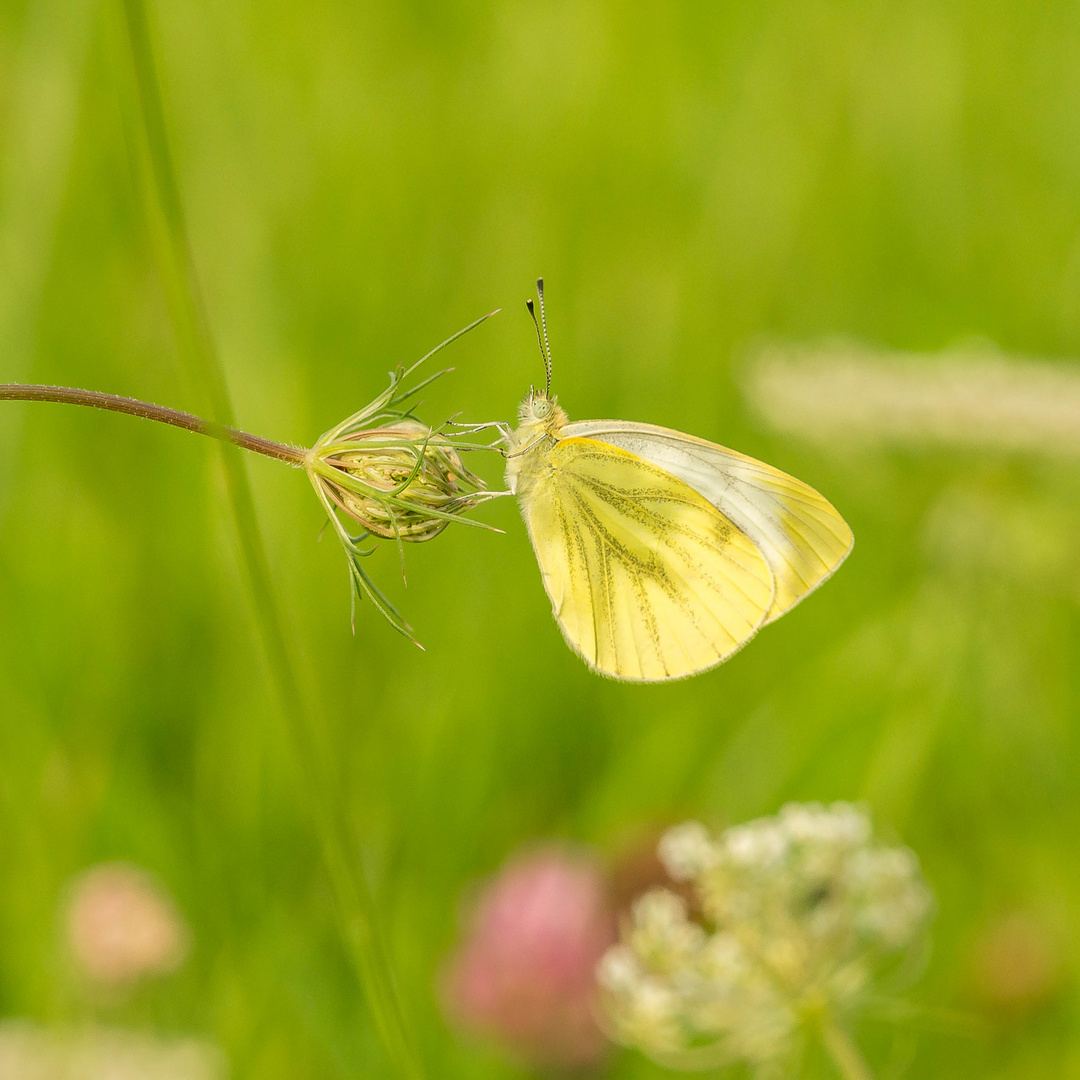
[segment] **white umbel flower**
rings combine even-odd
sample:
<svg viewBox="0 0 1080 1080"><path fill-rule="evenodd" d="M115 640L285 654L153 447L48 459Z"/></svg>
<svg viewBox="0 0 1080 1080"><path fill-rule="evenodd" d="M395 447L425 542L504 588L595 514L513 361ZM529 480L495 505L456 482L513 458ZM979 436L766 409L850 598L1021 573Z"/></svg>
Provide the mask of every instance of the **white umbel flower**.
<svg viewBox="0 0 1080 1080"><path fill-rule="evenodd" d="M693 879L714 865L717 858L715 847L706 827L699 822L690 821L666 830L659 843L659 858L673 881L680 882Z"/></svg>
<svg viewBox="0 0 1080 1080"><path fill-rule="evenodd" d="M606 954L597 972L613 1037L674 1068L708 1068L742 1060L761 1077L782 1073L796 1057L807 1033L819 1033L830 1051L847 1038L843 1024L867 998L877 974L923 938L933 904L912 851L875 842L866 812L850 803L786 805L779 814L733 827L714 839L700 822L687 822L668 831L660 841L659 856L674 881L691 881L700 902L701 918L692 918L682 897L667 889L653 889L635 902L619 943ZM847 1060L859 1052L845 1041Z"/></svg>

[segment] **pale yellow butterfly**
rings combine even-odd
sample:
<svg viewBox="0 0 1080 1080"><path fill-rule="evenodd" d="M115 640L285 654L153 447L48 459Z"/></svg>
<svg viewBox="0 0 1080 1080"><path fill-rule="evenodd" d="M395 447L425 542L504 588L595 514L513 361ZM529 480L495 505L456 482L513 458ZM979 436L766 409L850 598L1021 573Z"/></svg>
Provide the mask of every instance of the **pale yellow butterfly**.
<svg viewBox="0 0 1080 1080"><path fill-rule="evenodd" d="M684 678L720 664L740 648L763 626L784 614L829 577L852 549L851 529L827 500L808 485L760 461L687 434L647 424L612 420L570 421L551 393L551 367L541 280L537 282L542 320L535 327L548 376L545 391L532 389L521 405L517 430L507 432L507 485L517 496L555 618L570 646L597 672L615 679L648 682Z"/></svg>

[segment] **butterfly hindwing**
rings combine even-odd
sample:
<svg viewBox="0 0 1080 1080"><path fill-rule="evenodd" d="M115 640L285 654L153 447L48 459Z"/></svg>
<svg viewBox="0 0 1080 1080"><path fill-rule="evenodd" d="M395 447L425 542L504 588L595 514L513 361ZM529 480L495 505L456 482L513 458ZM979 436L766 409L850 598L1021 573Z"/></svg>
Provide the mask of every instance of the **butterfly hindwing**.
<svg viewBox="0 0 1080 1080"><path fill-rule="evenodd" d="M766 464L713 443L669 429L639 423L601 420L570 423L564 429L565 435L600 440L646 460L684 481L748 535L768 562L777 587L765 622L778 618L826 580L850 552L853 540L850 528L829 502L810 486Z"/></svg>
<svg viewBox="0 0 1080 1080"><path fill-rule="evenodd" d="M570 436L529 456L519 491L521 505L556 619L570 644L596 670L616 678L643 682L687 676L720 663L752 637L773 607L775 589L772 571L755 543L727 516L683 480L663 468L608 442Z"/></svg>

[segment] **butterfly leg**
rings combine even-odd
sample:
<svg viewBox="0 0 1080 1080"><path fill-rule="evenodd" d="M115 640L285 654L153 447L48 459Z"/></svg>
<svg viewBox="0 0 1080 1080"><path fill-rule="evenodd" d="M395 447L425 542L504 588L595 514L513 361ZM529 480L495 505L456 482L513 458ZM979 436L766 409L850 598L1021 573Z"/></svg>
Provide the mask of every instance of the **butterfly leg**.
<svg viewBox="0 0 1080 1080"><path fill-rule="evenodd" d="M515 458L523 455L546 439L551 439L553 444L557 444L558 440L548 432L544 432L521 449L512 453L505 455L509 458Z"/></svg>
<svg viewBox="0 0 1080 1080"><path fill-rule="evenodd" d="M450 426L461 429L454 434L475 434L482 431L494 429L498 431L500 437L499 441L509 444L512 429L506 422L494 421L478 424L466 424L451 420L446 422L446 426Z"/></svg>

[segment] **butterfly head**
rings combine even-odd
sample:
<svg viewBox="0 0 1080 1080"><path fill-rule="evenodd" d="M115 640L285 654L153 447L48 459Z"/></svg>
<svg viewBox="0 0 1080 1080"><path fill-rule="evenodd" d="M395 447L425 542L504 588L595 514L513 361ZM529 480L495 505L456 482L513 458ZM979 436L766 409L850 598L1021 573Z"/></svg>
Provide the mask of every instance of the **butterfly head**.
<svg viewBox="0 0 1080 1080"><path fill-rule="evenodd" d="M519 409L519 423L524 427L534 428L538 431L553 430L564 425L568 422L565 412L559 407L557 398L547 392L530 387L529 393L522 402Z"/></svg>
<svg viewBox="0 0 1080 1080"><path fill-rule="evenodd" d="M519 410L519 425L509 436L507 443L507 456L506 479L510 491L521 494L530 482L529 473L537 467L537 461L560 440L562 428L569 422L566 414L559 406L556 398L543 391L530 387L529 393L521 403Z"/></svg>

